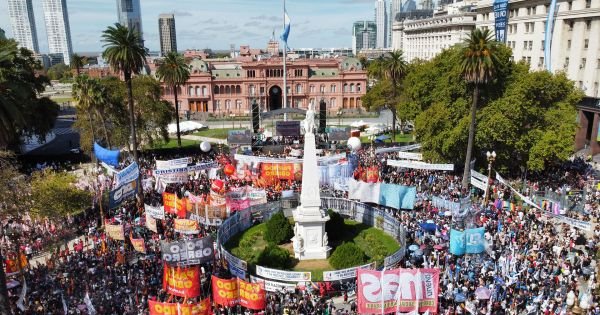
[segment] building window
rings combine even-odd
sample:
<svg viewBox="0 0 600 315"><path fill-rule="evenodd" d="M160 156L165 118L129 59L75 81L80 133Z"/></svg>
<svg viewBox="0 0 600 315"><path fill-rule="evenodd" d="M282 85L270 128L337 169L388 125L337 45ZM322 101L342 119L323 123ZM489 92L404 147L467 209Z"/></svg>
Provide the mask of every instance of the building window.
<svg viewBox="0 0 600 315"><path fill-rule="evenodd" d="M249 85L249 94L250 96L254 96L255 94L255 86L253 85Z"/></svg>
<svg viewBox="0 0 600 315"><path fill-rule="evenodd" d="M569 11L572 10L572 1L570 1L566 4L568 4L568 9Z"/></svg>
<svg viewBox="0 0 600 315"><path fill-rule="evenodd" d="M255 70L247 70L247 77L253 78L257 76L256 75Z"/></svg>
<svg viewBox="0 0 600 315"><path fill-rule="evenodd" d="M543 67L544 65L544 57L540 57L539 60L538 67Z"/></svg>
<svg viewBox="0 0 600 315"><path fill-rule="evenodd" d="M574 21L566 21L568 27L568 31L573 31L574 23Z"/></svg>
<svg viewBox="0 0 600 315"><path fill-rule="evenodd" d="M325 93L325 85L321 85L320 88L320 93Z"/></svg>
<svg viewBox="0 0 600 315"><path fill-rule="evenodd" d="M216 100L215 103L215 110L220 110L221 108L221 104L220 100Z"/></svg>
<svg viewBox="0 0 600 315"><path fill-rule="evenodd" d="M336 91L336 85L334 84L332 84L330 88L331 93L335 93Z"/></svg>
<svg viewBox="0 0 600 315"><path fill-rule="evenodd" d="M260 89L260 93L262 96L265 92L265 87L261 86Z"/></svg>
<svg viewBox="0 0 600 315"><path fill-rule="evenodd" d="M303 70L301 69L298 69L294 70L294 73L296 77L302 77L303 75Z"/></svg>
<svg viewBox="0 0 600 315"><path fill-rule="evenodd" d="M523 41L523 50L527 50L528 42L529 41Z"/></svg>
<svg viewBox="0 0 600 315"><path fill-rule="evenodd" d="M194 89L191 85L188 89L188 95L192 96L194 91Z"/></svg>
<svg viewBox="0 0 600 315"><path fill-rule="evenodd" d="M240 85L236 85L235 92L237 94L241 94L241 87Z"/></svg>
<svg viewBox="0 0 600 315"><path fill-rule="evenodd" d="M200 87L198 86L195 87L195 92L197 96L201 95Z"/></svg>
<svg viewBox="0 0 600 315"><path fill-rule="evenodd" d="M584 42L584 48L587 49L588 49L589 45L589 39L585 39Z"/></svg>
<svg viewBox="0 0 600 315"><path fill-rule="evenodd" d="M231 93L231 88L228 84L226 87L225 85L225 94L230 95Z"/></svg>
<svg viewBox="0 0 600 315"><path fill-rule="evenodd" d="M533 47L533 41L529 41L528 44L528 50L530 50L531 51Z"/></svg>
<svg viewBox="0 0 600 315"><path fill-rule="evenodd" d="M310 85L310 93L314 93L315 91L315 86L314 85Z"/></svg>
<svg viewBox="0 0 600 315"><path fill-rule="evenodd" d="M240 110L242 107L242 100L238 100L240 99L236 100L236 110Z"/></svg>
<svg viewBox="0 0 600 315"><path fill-rule="evenodd" d="M530 66L531 64L531 57L527 57L526 60L526 61Z"/></svg>
<svg viewBox="0 0 600 315"><path fill-rule="evenodd" d="M591 30L591 26L592 22L591 20L587 20L585 21L586 25L586 30L590 31Z"/></svg>
<svg viewBox="0 0 600 315"><path fill-rule="evenodd" d="M593 95L597 96L598 94L599 87L599 83L597 82L594 83L594 88Z"/></svg>
<svg viewBox="0 0 600 315"><path fill-rule="evenodd" d="M350 92L354 92L354 84L352 84L354 83L350 84Z"/></svg>
<svg viewBox="0 0 600 315"><path fill-rule="evenodd" d="M359 82L357 85L357 92L361 92L361 85Z"/></svg>
<svg viewBox="0 0 600 315"><path fill-rule="evenodd" d="M330 108L334 108L336 105L336 100L335 98L331 98L330 101Z"/></svg>
<svg viewBox="0 0 600 315"><path fill-rule="evenodd" d="M301 84L297 84L296 87L296 93L302 93L302 88Z"/></svg>
<svg viewBox="0 0 600 315"><path fill-rule="evenodd" d="M586 0L585 8L591 8L591 0Z"/></svg>
<svg viewBox="0 0 600 315"><path fill-rule="evenodd" d="M587 59L586 58L582 58L581 60L580 69L584 69L585 68L587 63Z"/></svg>
<svg viewBox="0 0 600 315"><path fill-rule="evenodd" d="M571 40L568 40L567 43L567 49L570 49L571 47Z"/></svg>
<svg viewBox="0 0 600 315"><path fill-rule="evenodd" d="M231 108L231 100L226 100L225 103L225 108L226 110L230 110Z"/></svg>
<svg viewBox="0 0 600 315"><path fill-rule="evenodd" d="M343 87L343 92L348 92L348 85L346 82Z"/></svg>
<svg viewBox="0 0 600 315"><path fill-rule="evenodd" d="M564 68L568 68L569 64L569 57L566 57L565 60L564 64Z"/></svg>
<svg viewBox="0 0 600 315"><path fill-rule="evenodd" d="M219 94L219 88L220 87L216 86L214 88L213 94Z"/></svg>

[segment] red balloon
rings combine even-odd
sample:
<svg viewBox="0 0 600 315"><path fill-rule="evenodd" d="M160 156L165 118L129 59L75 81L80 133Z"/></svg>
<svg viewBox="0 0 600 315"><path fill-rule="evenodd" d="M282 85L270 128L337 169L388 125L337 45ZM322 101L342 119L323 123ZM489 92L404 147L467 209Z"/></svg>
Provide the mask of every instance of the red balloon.
<svg viewBox="0 0 600 315"><path fill-rule="evenodd" d="M230 164L227 164L224 168L224 173L228 176L230 176L234 174L235 172L236 171L234 166Z"/></svg>

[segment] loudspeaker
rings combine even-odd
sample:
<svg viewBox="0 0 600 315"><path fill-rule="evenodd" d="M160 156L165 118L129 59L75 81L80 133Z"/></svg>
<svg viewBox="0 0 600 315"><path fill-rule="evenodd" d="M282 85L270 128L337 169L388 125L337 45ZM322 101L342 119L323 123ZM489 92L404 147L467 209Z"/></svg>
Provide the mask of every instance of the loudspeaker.
<svg viewBox="0 0 600 315"><path fill-rule="evenodd" d="M260 112L258 103L254 100L253 99L252 106L252 125L253 133L256 134L259 132L260 126Z"/></svg>
<svg viewBox="0 0 600 315"><path fill-rule="evenodd" d="M326 130L326 120L327 108L326 103L322 98L319 104L319 127L318 132L322 134L324 134Z"/></svg>

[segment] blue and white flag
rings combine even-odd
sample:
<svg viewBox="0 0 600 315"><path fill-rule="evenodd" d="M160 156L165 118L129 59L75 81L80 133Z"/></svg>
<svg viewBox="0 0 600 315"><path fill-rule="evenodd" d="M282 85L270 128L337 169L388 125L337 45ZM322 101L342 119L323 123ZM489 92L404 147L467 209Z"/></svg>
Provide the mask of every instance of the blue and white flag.
<svg viewBox="0 0 600 315"><path fill-rule="evenodd" d="M286 44L287 47L287 45L288 37L290 32L291 26L291 21L287 13L287 11L284 11L284 27L283 32L280 37Z"/></svg>

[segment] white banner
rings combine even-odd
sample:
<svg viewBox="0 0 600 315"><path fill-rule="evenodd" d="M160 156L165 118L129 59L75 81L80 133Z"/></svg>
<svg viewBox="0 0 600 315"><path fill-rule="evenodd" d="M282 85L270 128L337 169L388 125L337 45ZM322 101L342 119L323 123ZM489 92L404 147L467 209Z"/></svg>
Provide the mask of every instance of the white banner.
<svg viewBox="0 0 600 315"><path fill-rule="evenodd" d="M187 157L183 158L175 159L165 161L161 160L156 160L156 169L159 170L164 170L176 168L187 167L188 164L192 163L192 161L191 157Z"/></svg>
<svg viewBox="0 0 600 315"><path fill-rule="evenodd" d="M234 266L239 269L242 270L247 271L247 262L238 258L231 254L222 246L221 247L221 253L230 266Z"/></svg>
<svg viewBox="0 0 600 315"><path fill-rule="evenodd" d="M121 184L130 182L137 179L139 176L139 169L138 164L134 162L122 170L118 172L115 176L116 182L115 187L119 187Z"/></svg>
<svg viewBox="0 0 600 315"><path fill-rule="evenodd" d="M379 204L380 194L380 190L381 186L380 183L367 183L350 178L348 181L348 199L360 200L362 202L367 202Z"/></svg>
<svg viewBox="0 0 600 315"><path fill-rule="evenodd" d="M254 156L235 154L234 158L238 161L244 163L303 163L303 159L293 158L274 158ZM333 161L337 161L346 157L346 153L336 154L337 155L318 157L318 163L328 163Z"/></svg>
<svg viewBox="0 0 600 315"><path fill-rule="evenodd" d="M250 276L250 278L251 282L256 283L264 283L264 289L269 292L294 292L296 288L297 284L284 283L275 281L267 280L253 276Z"/></svg>
<svg viewBox="0 0 600 315"><path fill-rule="evenodd" d="M414 144L412 145L403 146L399 147L381 148L375 150L375 153L378 154L393 152L409 151L414 150L420 149L422 147L421 144Z"/></svg>
<svg viewBox="0 0 600 315"><path fill-rule="evenodd" d="M86 294L84 298L84 302L87 308L88 314L93 315L94 315L97 313L95 309L89 296L89 293L86 292Z"/></svg>
<svg viewBox="0 0 600 315"><path fill-rule="evenodd" d="M311 272L298 272L286 271L268 268L257 265L256 268L256 273L257 275L268 279L284 281L291 282L298 282L311 281Z"/></svg>
<svg viewBox="0 0 600 315"><path fill-rule="evenodd" d="M480 181L485 182L489 182L489 181L488 177L472 169L471 170L471 175Z"/></svg>
<svg viewBox="0 0 600 315"><path fill-rule="evenodd" d="M384 258L384 264L385 268L389 268L395 265L402 260L405 256L406 251L404 247L401 247L401 248L391 255Z"/></svg>
<svg viewBox="0 0 600 315"><path fill-rule="evenodd" d="M151 216L151 217L155 219L159 219L164 220L164 210L162 206L157 206L157 207L145 204L145 210L146 214Z"/></svg>
<svg viewBox="0 0 600 315"><path fill-rule="evenodd" d="M576 228L578 228L587 231L592 231L592 223L564 216L560 215L556 215L558 216L552 216L561 222L564 223L568 224Z"/></svg>
<svg viewBox="0 0 600 315"><path fill-rule="evenodd" d="M431 164L418 161L398 160L388 160L387 163L390 166L414 169L429 170L454 171L454 164Z"/></svg>
<svg viewBox="0 0 600 315"><path fill-rule="evenodd" d="M330 271L323 271L323 281L335 281L347 279L356 278L358 269L368 269L372 270L375 266L375 263L366 264L361 266L353 267L345 269Z"/></svg>
<svg viewBox="0 0 600 315"><path fill-rule="evenodd" d="M484 193L487 189L487 186L485 182L483 181L482 181L474 176L471 176L471 180L470 181L471 185L484 191Z"/></svg>
<svg viewBox="0 0 600 315"><path fill-rule="evenodd" d="M213 168L218 166L219 165L215 162L212 162L208 163L204 163L188 166L176 168L162 170L158 169L153 172L154 176L160 176L170 174L174 174L183 172L187 173L201 170Z"/></svg>
<svg viewBox="0 0 600 315"><path fill-rule="evenodd" d="M423 160L423 157L421 153L417 153L407 152L400 151L399 153L398 151L398 157L399 159L416 160L420 161Z"/></svg>

